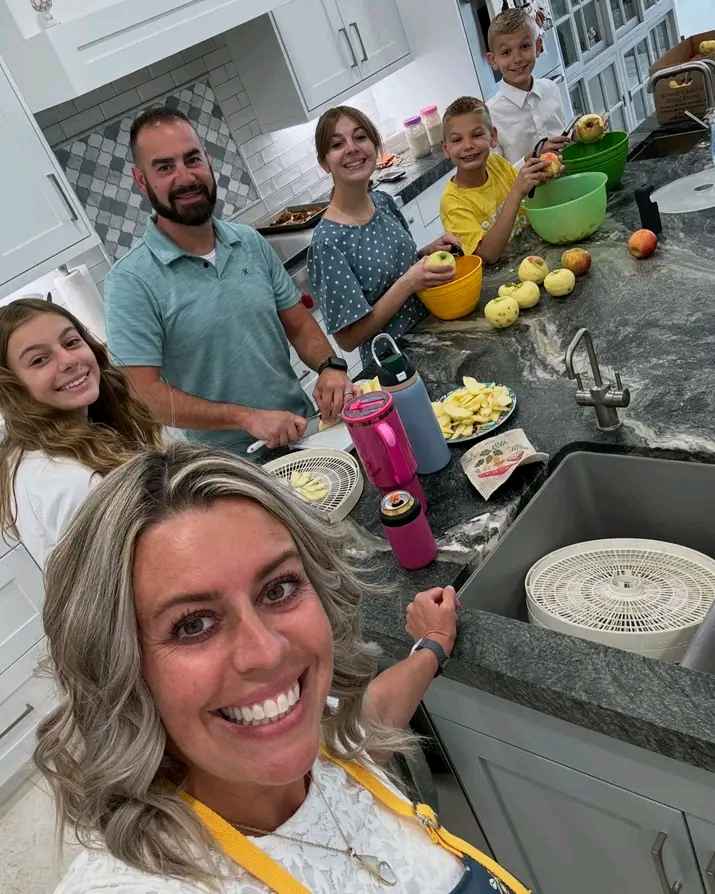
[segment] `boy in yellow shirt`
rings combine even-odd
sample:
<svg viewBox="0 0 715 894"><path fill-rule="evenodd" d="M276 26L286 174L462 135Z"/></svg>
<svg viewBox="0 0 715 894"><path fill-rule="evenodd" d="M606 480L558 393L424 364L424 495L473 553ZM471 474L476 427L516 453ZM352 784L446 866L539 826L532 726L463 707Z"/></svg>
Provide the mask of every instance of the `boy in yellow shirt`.
<svg viewBox="0 0 715 894"><path fill-rule="evenodd" d="M487 264L496 262L508 244L520 213L521 201L532 188L548 179L546 171L549 162L529 158L518 172L507 160L490 151L497 146L497 133L485 104L475 97L461 97L449 105L443 117L444 151L457 168L456 174L448 183L441 200L440 209L443 226L459 238L464 254L478 254Z"/></svg>

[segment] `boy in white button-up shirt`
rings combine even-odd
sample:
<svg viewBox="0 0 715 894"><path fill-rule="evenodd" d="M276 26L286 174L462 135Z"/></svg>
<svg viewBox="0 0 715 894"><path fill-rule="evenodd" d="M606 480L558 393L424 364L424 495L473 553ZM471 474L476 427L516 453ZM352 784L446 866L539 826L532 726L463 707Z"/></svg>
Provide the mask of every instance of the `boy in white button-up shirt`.
<svg viewBox="0 0 715 894"><path fill-rule="evenodd" d="M559 152L570 140L560 134L565 125L559 86L547 79L534 79L532 73L536 59L536 23L524 9L510 9L496 16L489 27L488 36L489 50L487 57L492 67L500 72L503 79L496 95L486 103L497 131L498 151L518 169L540 139L547 138L548 142L541 151Z"/></svg>

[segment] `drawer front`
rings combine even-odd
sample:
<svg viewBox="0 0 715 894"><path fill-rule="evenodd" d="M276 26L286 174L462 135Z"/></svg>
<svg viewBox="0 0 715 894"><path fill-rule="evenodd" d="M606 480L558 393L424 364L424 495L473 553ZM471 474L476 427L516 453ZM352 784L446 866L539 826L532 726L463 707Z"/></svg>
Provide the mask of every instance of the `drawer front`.
<svg viewBox="0 0 715 894"><path fill-rule="evenodd" d="M441 198L448 181L453 175L453 171L449 171L446 175L426 189L423 193L414 200L419 208L420 215L425 226L427 227L434 221L440 217L440 204Z"/></svg>
<svg viewBox="0 0 715 894"><path fill-rule="evenodd" d="M30 759L36 743L36 729L39 722L56 703L57 697L53 679L35 675L38 663L44 655L45 639L33 647L0 676L0 788L6 784Z"/></svg>
<svg viewBox="0 0 715 894"><path fill-rule="evenodd" d="M43 633L41 613L44 593L42 575L39 568L21 544L0 558L0 675L42 638Z"/></svg>

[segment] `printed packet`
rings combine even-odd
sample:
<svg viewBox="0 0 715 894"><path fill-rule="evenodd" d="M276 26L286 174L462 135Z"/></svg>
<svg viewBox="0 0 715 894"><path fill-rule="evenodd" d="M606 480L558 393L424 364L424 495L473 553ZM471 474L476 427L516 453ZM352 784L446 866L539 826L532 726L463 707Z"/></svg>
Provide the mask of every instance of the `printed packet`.
<svg viewBox="0 0 715 894"><path fill-rule="evenodd" d="M462 467L469 480L486 501L508 479L517 467L536 462L548 461L549 454L536 451L521 428L511 430L481 441L467 451L461 458Z"/></svg>

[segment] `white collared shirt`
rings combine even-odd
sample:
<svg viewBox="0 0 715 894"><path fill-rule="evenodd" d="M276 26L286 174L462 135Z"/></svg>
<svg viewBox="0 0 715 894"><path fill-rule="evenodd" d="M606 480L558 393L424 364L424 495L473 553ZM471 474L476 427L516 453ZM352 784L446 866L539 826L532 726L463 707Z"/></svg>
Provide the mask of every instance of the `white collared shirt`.
<svg viewBox="0 0 715 894"><path fill-rule="evenodd" d="M498 93L487 102L493 125L497 131L498 151L517 168L522 165L524 157L531 153L535 145L541 138L560 134L565 126L564 115L559 87L550 79L534 79L531 90L527 92L501 81Z"/></svg>

